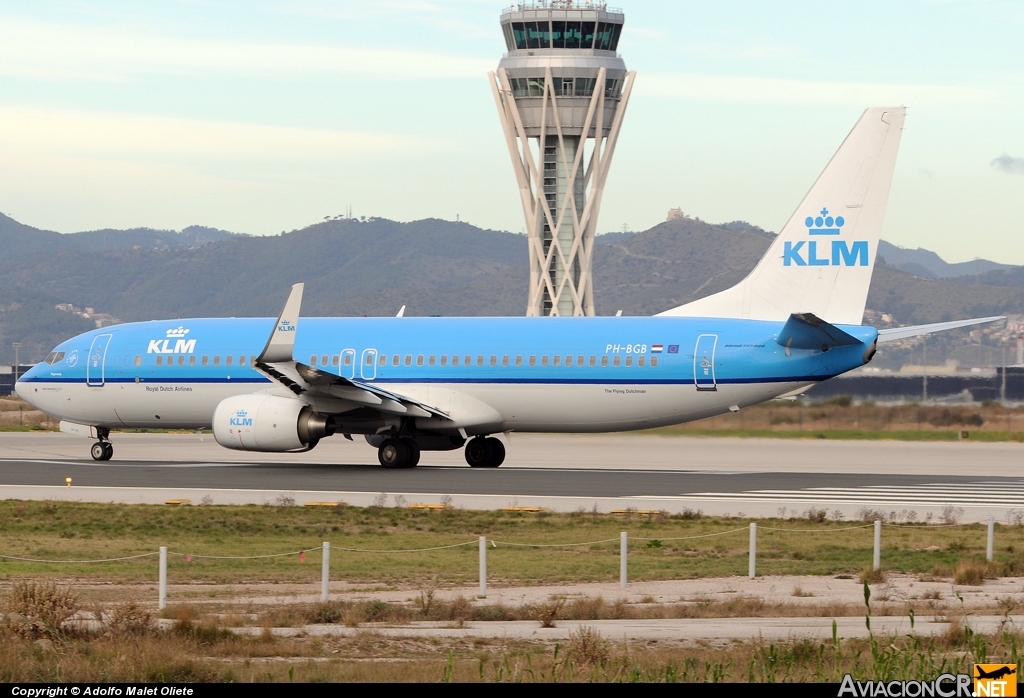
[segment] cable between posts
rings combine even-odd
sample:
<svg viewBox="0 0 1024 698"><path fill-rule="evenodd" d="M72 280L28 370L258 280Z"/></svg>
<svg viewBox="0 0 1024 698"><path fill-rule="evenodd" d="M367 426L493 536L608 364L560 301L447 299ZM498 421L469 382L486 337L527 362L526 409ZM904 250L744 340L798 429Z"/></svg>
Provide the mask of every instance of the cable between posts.
<svg viewBox="0 0 1024 698"><path fill-rule="evenodd" d="M858 530L866 528L871 528L875 525L872 523L856 526L825 529L802 529L780 528L776 528L758 525L758 530L787 532L814 533L822 532L825 533L852 530Z"/></svg>
<svg viewBox="0 0 1024 698"><path fill-rule="evenodd" d="M260 559L283 557L287 557L309 552L320 551L320 547L282 553L261 555L243 556L224 556L202 555L190 554L168 551L168 555L172 555L182 557L189 557L193 559L208 559L231 560Z"/></svg>
<svg viewBox="0 0 1024 698"><path fill-rule="evenodd" d="M691 536L680 537L660 538L632 537L629 540L646 541L650 541L654 540L663 541L668 541L687 540L714 537L740 532L744 532L749 530L749 527L745 527L721 532Z"/></svg>
<svg viewBox="0 0 1024 698"><path fill-rule="evenodd" d="M612 542L616 542L620 540L619 538L613 538L595 541L576 543L542 544L523 543L507 542L491 540L490 542L495 546L501 545L505 546L524 547L542 548L565 547L577 547Z"/></svg>
<svg viewBox="0 0 1024 698"><path fill-rule="evenodd" d="M144 553L146 554L105 559L83 560L51 560L27 558L7 555L0 555L0 559L44 563L77 563L81 564L111 562L138 559L152 556L159 555L159 552Z"/></svg>

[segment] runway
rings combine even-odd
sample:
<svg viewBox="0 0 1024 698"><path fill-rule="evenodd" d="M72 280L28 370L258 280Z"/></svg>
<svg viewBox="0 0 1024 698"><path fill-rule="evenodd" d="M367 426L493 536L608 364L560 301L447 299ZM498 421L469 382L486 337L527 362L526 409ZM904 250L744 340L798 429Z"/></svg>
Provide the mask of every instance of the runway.
<svg viewBox="0 0 1024 698"><path fill-rule="evenodd" d="M673 513L688 510L743 516L799 516L809 509L824 509L853 519L865 507L902 517L941 517L948 506L964 520L986 520L990 515L1009 522L1024 514L1024 446L1017 444L929 443L659 437L640 435L568 436L514 435L508 445L509 460L499 469L472 469L465 465L460 451L426 454L416 469L388 471L376 464L375 450L363 443L332 439L308 454L251 454L223 450L207 435L115 434L115 460L98 464L87 457L88 441L60 434L0 434L0 497L79 499L93 501L161 502L167 499L237 503L344 501L356 505L451 501L456 506L487 509L508 506L545 506L555 510L662 509Z"/></svg>

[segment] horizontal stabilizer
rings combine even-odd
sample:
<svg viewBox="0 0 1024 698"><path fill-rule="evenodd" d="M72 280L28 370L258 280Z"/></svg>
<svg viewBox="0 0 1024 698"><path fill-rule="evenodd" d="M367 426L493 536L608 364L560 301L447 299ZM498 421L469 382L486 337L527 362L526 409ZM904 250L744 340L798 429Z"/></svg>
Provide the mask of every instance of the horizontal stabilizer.
<svg viewBox="0 0 1024 698"><path fill-rule="evenodd" d="M811 313L795 313L790 316L775 342L788 349L809 349L827 351L830 347L858 345L861 341Z"/></svg>
<svg viewBox="0 0 1024 698"><path fill-rule="evenodd" d="M992 322L1005 319L1005 316L993 316L991 317L954 321L879 330L878 342L888 342L911 337L929 334L936 332Z"/></svg>

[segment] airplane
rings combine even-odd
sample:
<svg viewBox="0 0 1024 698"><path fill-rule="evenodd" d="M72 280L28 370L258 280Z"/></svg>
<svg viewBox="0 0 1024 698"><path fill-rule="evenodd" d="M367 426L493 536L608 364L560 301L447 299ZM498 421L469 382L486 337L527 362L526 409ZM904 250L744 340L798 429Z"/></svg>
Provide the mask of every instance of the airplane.
<svg viewBox="0 0 1024 698"><path fill-rule="evenodd" d="M278 318L198 319L131 323L93 330L63 342L17 381L17 395L60 421L60 431L94 438L91 455L100 462L112 458L111 430L126 428L211 429L220 446L244 451L304 452L331 435L363 435L385 468L416 467L422 451L463 450L471 467L499 467L505 458L505 444L494 435L513 432L612 432L672 425L738 410L775 398L795 395L820 382L865 365L874 357L878 343L996 320L992 317L882 330L861 325L905 115L905 108L867 108L757 266L737 286L650 317L481 317L299 318L304 284L294 284Z"/></svg>

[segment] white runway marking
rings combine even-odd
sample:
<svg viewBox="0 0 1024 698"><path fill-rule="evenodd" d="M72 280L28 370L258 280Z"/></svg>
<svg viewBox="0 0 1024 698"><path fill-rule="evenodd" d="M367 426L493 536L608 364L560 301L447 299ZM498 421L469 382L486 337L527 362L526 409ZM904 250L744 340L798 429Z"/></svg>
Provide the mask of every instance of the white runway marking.
<svg viewBox="0 0 1024 698"><path fill-rule="evenodd" d="M742 492L707 492L683 494L678 498L704 501L725 500L736 502L822 502L919 505L941 506L951 504L966 506L1024 506L1024 479L1010 482L981 482L958 484L941 483L901 486L877 485L853 487L817 487L781 490L758 490Z"/></svg>

